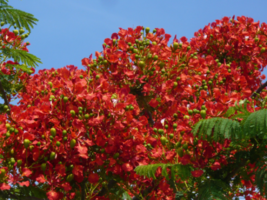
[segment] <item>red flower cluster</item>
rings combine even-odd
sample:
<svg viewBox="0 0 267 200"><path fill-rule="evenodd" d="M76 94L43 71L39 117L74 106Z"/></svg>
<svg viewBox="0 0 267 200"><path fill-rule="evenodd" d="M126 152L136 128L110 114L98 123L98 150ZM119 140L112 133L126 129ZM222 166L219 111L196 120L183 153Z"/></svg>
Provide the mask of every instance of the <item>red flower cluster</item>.
<svg viewBox="0 0 267 200"><path fill-rule="evenodd" d="M218 141L203 137L195 138L191 132L192 126L202 118L220 117L237 101L247 98L252 102L248 107L249 112L260 102L249 97L259 87L261 79L266 78L260 74L267 62L266 44L267 26L264 22L261 27L250 18L238 17L237 20L225 17L221 20L217 20L196 33L189 43L184 36L178 40L175 36L171 45L167 46L171 36L162 29L156 29L151 33L142 27L123 29L104 40L103 51L95 53L96 58L83 58L82 63L86 68L86 72L71 65L57 70L40 70L38 74L31 77L27 82L25 91L20 94L21 99L18 106L12 106L11 111L12 122L7 122L5 115L0 116L1 154L5 156L2 162L4 166L2 189L8 189L7 181L13 184L29 185L29 181L36 181L41 184L47 184L47 196L51 199L74 198L76 192L80 190L80 185L85 181L93 186L94 191L87 191L86 195L92 199L108 199L111 193L107 192L103 198L99 195L111 180L116 180L117 184L133 196L141 192L141 188L156 187L148 192L151 199L174 199L173 191L165 179L161 177L161 168L157 170L156 175L160 180L156 186L152 180L138 176L134 170L135 166L156 163L177 163L190 166L194 169L191 173L192 177L200 178L204 176L206 170L216 171L233 162L232 156L238 151L229 147L231 140ZM183 190L185 181L178 178L176 183L178 188ZM250 149L252 144L248 144L242 149ZM246 187L249 182L241 181ZM261 97L265 96L267 92L262 92ZM198 185L195 181L196 193ZM234 195L238 191L232 191Z"/></svg>
<svg viewBox="0 0 267 200"><path fill-rule="evenodd" d="M9 60L5 60L8 59L4 57L0 66L0 75L7 77L7 76L14 81L13 82L12 84L19 84L19 83L23 84L24 81L29 75L22 70L14 66L19 64L20 63ZM5 49L5 48L16 49L26 51L28 52L27 46L31 45L29 44L31 43L24 43L21 35L17 35L12 32L10 32L8 28L7 28L0 30L0 48ZM31 68L32 71L35 72L34 68ZM16 95L15 93L12 95Z"/></svg>

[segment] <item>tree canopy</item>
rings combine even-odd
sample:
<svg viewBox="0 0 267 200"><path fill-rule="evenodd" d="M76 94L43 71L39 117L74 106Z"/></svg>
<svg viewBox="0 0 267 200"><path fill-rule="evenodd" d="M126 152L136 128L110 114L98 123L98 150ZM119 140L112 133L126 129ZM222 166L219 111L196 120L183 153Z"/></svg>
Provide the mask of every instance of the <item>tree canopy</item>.
<svg viewBox="0 0 267 200"><path fill-rule="evenodd" d="M1 156L0 179L0 190L10 198L19 199L20 194L25 199L39 199L46 198L50 200L63 199L190 199L198 200L213 199L229 199L244 195L249 199L264 199L266 195L266 129L267 125L266 114L266 83L261 83L266 77L261 74L267 62L267 24L256 22L251 18L242 16L236 18L225 17L208 25L196 32L190 42L185 36L178 39L176 35L170 44L171 35L166 33L163 28L157 28L152 31L141 26L120 30L104 40L102 52L96 51L94 56L82 59L83 70L71 65L56 69L44 69L33 75L27 75L22 90L18 92L19 101L18 105L10 105L9 111L0 115L0 152Z"/></svg>

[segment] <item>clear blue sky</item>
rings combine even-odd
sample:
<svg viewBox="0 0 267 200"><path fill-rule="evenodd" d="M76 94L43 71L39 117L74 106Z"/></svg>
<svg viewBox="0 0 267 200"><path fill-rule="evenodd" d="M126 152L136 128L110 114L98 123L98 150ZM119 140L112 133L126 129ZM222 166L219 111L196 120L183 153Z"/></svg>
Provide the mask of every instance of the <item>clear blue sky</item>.
<svg viewBox="0 0 267 200"><path fill-rule="evenodd" d="M251 17L256 21L267 22L267 0L261 0L180 0L133 0L135 1L127 0L10 0L10 5L16 8L33 14L39 21L32 31L32 33L27 39L31 44L29 51L40 58L43 63L35 71L42 69L59 68L72 64L82 69L81 59L88 56L96 51L101 51L104 39L110 37L112 33L118 32L120 27L125 29L129 27L135 27L139 25L152 28L164 28L166 32L170 34L174 37L176 33L178 38L185 36L189 39L192 38L194 33L209 23L226 16L230 17L234 16L243 16ZM267 69L263 72L267 77Z"/></svg>
<svg viewBox="0 0 267 200"><path fill-rule="evenodd" d="M88 56L96 51L101 51L103 42L105 38L110 37L112 33L119 31L119 27L123 28L134 27L139 25L152 28L164 28L166 32L170 34L174 37L176 33L178 38L185 36L189 39L192 38L194 33L209 23L226 16L230 17L234 16L246 16L251 17L256 21L267 22L267 1L263 0L203 0L199 1L195 0L134 0L135 1L127 0L10 0L10 4L14 7L33 14L39 21L32 31L32 33L27 39L31 44L29 51L42 59L43 64L38 66L37 70L41 69L60 68L72 64L82 69L81 59Z"/></svg>

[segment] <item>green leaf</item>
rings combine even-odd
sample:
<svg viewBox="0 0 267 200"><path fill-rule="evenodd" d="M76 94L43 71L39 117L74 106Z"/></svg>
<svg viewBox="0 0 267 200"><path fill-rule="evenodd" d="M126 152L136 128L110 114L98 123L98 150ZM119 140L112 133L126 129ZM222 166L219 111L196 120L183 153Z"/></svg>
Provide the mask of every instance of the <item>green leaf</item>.
<svg viewBox="0 0 267 200"><path fill-rule="evenodd" d="M183 196L184 198L184 192L182 191L177 191L175 194L175 200L180 200Z"/></svg>
<svg viewBox="0 0 267 200"><path fill-rule="evenodd" d="M13 65L7 64L7 66L11 66L17 69L21 69L23 71L28 73L32 73L32 70L25 65L24 64L20 65Z"/></svg>
<svg viewBox="0 0 267 200"><path fill-rule="evenodd" d="M267 110L265 109L263 109L250 114L243 126L244 130L244 134L250 137L252 137L256 136L262 139L267 132Z"/></svg>
<svg viewBox="0 0 267 200"><path fill-rule="evenodd" d="M229 117L234 114L235 114L235 110L236 111L234 107L230 107L230 109L229 107L224 116L224 117L228 118Z"/></svg>
<svg viewBox="0 0 267 200"><path fill-rule="evenodd" d="M255 178L255 182L262 196L264 192L265 194L265 198L267 198L267 169L266 160L261 160L257 162L256 165L258 168L256 172Z"/></svg>
<svg viewBox="0 0 267 200"><path fill-rule="evenodd" d="M173 167L177 169L177 175L184 181L186 180L191 176L192 166L188 165L175 164Z"/></svg>
<svg viewBox="0 0 267 200"><path fill-rule="evenodd" d="M128 192L125 191L123 194L122 199L125 200L132 200L132 199L128 193Z"/></svg>
<svg viewBox="0 0 267 200"><path fill-rule="evenodd" d="M2 51L4 55L10 58L12 58L16 61L18 62L22 62L29 66L34 67L35 67L39 64L37 63L42 63L39 58L34 55L22 50L6 48L3 48Z"/></svg>
<svg viewBox="0 0 267 200"><path fill-rule="evenodd" d="M237 100L234 105L236 106L228 108L227 112L225 113L224 117L229 118L227 117L233 116L230 118L233 119L241 118L244 120L240 123L243 124L246 119L250 114L250 113L247 109L247 104L250 102L246 99L242 100L241 99L237 105ZM236 115L232 116L237 110L239 112Z"/></svg>
<svg viewBox="0 0 267 200"><path fill-rule="evenodd" d="M4 0L0 0L0 20L12 25L16 25L19 28L24 28L30 32L33 27L33 25L36 25L36 23L38 20L32 14L16 9L9 5Z"/></svg>
<svg viewBox="0 0 267 200"><path fill-rule="evenodd" d="M46 192L38 187L30 186L29 187L29 188L33 197L42 198L47 198Z"/></svg>
<svg viewBox="0 0 267 200"><path fill-rule="evenodd" d="M162 169L162 175L166 178L168 178L167 167L170 167L174 165L175 164L171 164L157 163L159 164L155 164L145 165L137 166L135 169L136 173L142 176L147 176L145 177L156 179L156 178L155 174L157 169L159 168L157 167L161 167Z"/></svg>
<svg viewBox="0 0 267 200"><path fill-rule="evenodd" d="M237 122L229 119L221 118L215 117L217 118L213 118L202 120L201 120L196 124L192 130L192 132L194 136L198 135L203 136L211 136L213 130L213 138L215 141L222 140L229 138L233 140L238 139L242 139L242 130L240 124Z"/></svg>
<svg viewBox="0 0 267 200"><path fill-rule="evenodd" d="M229 191L231 190L229 186L225 183L220 180L208 180L199 186L198 200L212 200L215 198L218 200L227 200L229 199L228 192Z"/></svg>

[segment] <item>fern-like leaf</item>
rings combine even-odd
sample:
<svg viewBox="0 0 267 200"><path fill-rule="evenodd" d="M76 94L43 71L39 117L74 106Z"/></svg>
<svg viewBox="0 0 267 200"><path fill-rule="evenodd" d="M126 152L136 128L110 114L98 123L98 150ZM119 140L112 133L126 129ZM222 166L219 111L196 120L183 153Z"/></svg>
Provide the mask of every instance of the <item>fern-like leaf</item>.
<svg viewBox="0 0 267 200"><path fill-rule="evenodd" d="M228 119L221 118L215 117L217 118L213 118L202 120L201 120L197 123L195 125L192 131L195 137L198 133L198 135L209 136L211 136L213 129L213 138L216 142L217 141L221 139L226 139L226 138L234 140L237 139L242 139L242 135L241 132L242 130L240 125L238 122Z"/></svg>
<svg viewBox="0 0 267 200"><path fill-rule="evenodd" d="M209 180L207 181L199 187L198 199L201 200L212 200L215 198L218 200L227 200L229 199L228 192L229 191L231 190L229 186L225 183L220 180Z"/></svg>
<svg viewBox="0 0 267 200"><path fill-rule="evenodd" d="M6 48L3 48L2 51L4 55L10 58L12 58L16 61L20 62L20 61L24 63L29 66L34 67L35 67L39 64L37 63L42 63L39 58L34 55L22 50Z"/></svg>
<svg viewBox="0 0 267 200"><path fill-rule="evenodd" d="M175 172L175 174L179 176L183 181L188 180L188 179L191 175L191 171L193 170L192 166L188 165L175 164L174 166L173 164L171 171L172 173ZM173 173L172 176L173 178Z"/></svg>
<svg viewBox="0 0 267 200"><path fill-rule="evenodd" d="M135 169L136 173L142 176L147 176L145 177L156 179L156 178L155 174L157 169L159 168L157 167L161 167L162 169L162 175L166 178L168 178L167 167L170 167L174 165L175 164L166 164L162 163L158 163L156 164L145 165L137 166Z"/></svg>
<svg viewBox="0 0 267 200"><path fill-rule="evenodd" d="M181 200L184 196L184 192L182 191L177 191L175 194L175 200Z"/></svg>
<svg viewBox="0 0 267 200"><path fill-rule="evenodd" d="M265 109L264 109L251 113L245 122L243 126L244 128L244 134L250 137L253 137L257 135L257 137L261 138L265 137L264 136L267 132L267 110Z"/></svg>
<svg viewBox="0 0 267 200"><path fill-rule="evenodd" d="M25 72L30 73L32 73L32 70L24 64L20 65L6 64L6 66L14 67L15 68L19 70L20 69Z"/></svg>
<svg viewBox="0 0 267 200"><path fill-rule="evenodd" d="M235 102L235 106L233 107L228 108L228 109L224 115L224 117L228 118L228 117L232 116L231 118L232 119L242 118L243 119L241 123L241 125L242 125L250 114L250 113L247 109L248 100L246 99L242 100L240 100L238 105L237 106L237 101ZM237 114L233 116L232 115L236 113L237 110L238 113Z"/></svg>
<svg viewBox="0 0 267 200"><path fill-rule="evenodd" d="M32 14L16 9L15 10L12 6L8 5L6 1L2 0L0 0L0 20L1 20L12 25L15 25L20 28L24 27L24 28L30 32L33 27L33 25L36 25L36 23L38 20Z"/></svg>
<svg viewBox="0 0 267 200"><path fill-rule="evenodd" d="M264 161L260 160L262 161L257 162L256 165L258 168L256 172L255 178L255 182L261 194L262 196L264 192L265 194L266 199L267 197L267 169L266 160Z"/></svg>

